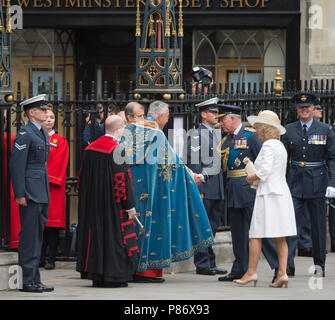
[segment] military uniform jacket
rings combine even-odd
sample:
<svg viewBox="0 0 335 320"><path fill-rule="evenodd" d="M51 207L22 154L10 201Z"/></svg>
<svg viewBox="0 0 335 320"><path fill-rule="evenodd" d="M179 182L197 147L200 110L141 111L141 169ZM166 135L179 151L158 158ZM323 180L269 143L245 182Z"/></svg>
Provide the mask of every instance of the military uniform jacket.
<svg viewBox="0 0 335 320"><path fill-rule="evenodd" d="M47 131L43 128L44 136L33 123L29 121L27 125L23 126L18 133L15 138L10 161L11 175L14 194L15 198L24 197L37 203L49 203L49 184L47 170L47 162L49 154L49 139Z"/></svg>
<svg viewBox="0 0 335 320"><path fill-rule="evenodd" d="M288 165L287 180L289 186L293 197L309 199L324 197L325 195L327 186L335 187L335 136L331 126L315 120L314 119L305 137L299 120L286 126L286 133L283 137L283 142L287 150L289 163ZM293 165L291 161L302 162L321 162L325 160L326 164L313 167L304 167L297 165Z"/></svg>
<svg viewBox="0 0 335 320"><path fill-rule="evenodd" d="M194 172L198 174L203 174L206 182L202 183L198 186L199 192L204 195L204 199L220 200L224 200L224 195L223 174L221 166L220 156L216 153L216 149L221 139L221 130L213 130L213 133L205 126L202 123L199 128L193 131L188 140L187 151L187 166Z"/></svg>
<svg viewBox="0 0 335 320"><path fill-rule="evenodd" d="M228 162L227 171L227 202L228 208L243 208L253 206L255 200L256 192L255 190L251 188L246 179L246 176L240 177L229 178L229 171L234 170L240 170L245 168L243 161L246 157L254 162L262 146L262 144L253 129L246 128L242 125L241 129L235 137L231 134L224 138L222 143L221 150L230 150L229 155L233 153L238 154L234 161Z"/></svg>

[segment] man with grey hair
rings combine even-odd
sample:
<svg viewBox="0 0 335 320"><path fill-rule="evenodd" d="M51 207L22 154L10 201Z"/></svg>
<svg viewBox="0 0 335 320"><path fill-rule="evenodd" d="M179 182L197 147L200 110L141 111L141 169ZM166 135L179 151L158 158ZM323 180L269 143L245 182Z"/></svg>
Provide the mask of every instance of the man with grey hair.
<svg viewBox="0 0 335 320"><path fill-rule="evenodd" d="M256 134L254 129L245 127L242 123L240 113L242 108L235 106L225 105L221 105L218 117L220 120L220 125L226 134L219 145L223 164L223 170L227 175L227 181L226 185L227 191L227 205L230 216L233 250L235 258L231 271L227 276L219 277L218 281L232 281L236 279L240 279L245 273L248 268L249 258L249 231L256 193L249 185L246 180L245 164L244 161L248 157L251 161L255 161L262 145ZM279 266L274 241L271 239L262 239L262 250L271 268L277 271Z"/></svg>
<svg viewBox="0 0 335 320"><path fill-rule="evenodd" d="M162 130L168 121L169 115L169 106L165 102L155 101L150 104L147 118L139 121L128 123L123 141L130 165L136 204L136 211L144 228L144 233L139 233L138 243L140 254L136 267L137 271L134 278L134 282L144 282L159 283L163 282L163 268L171 267L172 263L188 259L192 257L195 252L213 245L213 237L209 221L192 173L178 157L169 144Z"/></svg>
<svg viewBox="0 0 335 320"><path fill-rule="evenodd" d="M149 107L148 114L149 117L150 115L159 126L162 131L163 129L168 122L169 118L169 106L167 103L160 101L156 101L152 102Z"/></svg>

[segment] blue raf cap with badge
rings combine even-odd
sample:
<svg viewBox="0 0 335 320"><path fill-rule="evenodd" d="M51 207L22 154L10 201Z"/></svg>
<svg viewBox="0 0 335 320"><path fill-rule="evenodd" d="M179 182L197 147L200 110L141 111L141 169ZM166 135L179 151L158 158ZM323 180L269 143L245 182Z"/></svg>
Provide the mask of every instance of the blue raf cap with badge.
<svg viewBox="0 0 335 320"><path fill-rule="evenodd" d="M221 104L219 106L218 104L219 110L219 114L217 118L221 118L227 116L225 115L234 114L240 115L241 113L241 107L233 105Z"/></svg>
<svg viewBox="0 0 335 320"><path fill-rule="evenodd" d="M45 110L49 108L47 105L46 98L46 94L42 94L35 96L24 101L19 104L23 107L24 111L26 111L33 108L38 108L43 109Z"/></svg>
<svg viewBox="0 0 335 320"><path fill-rule="evenodd" d="M218 113L219 112L218 105L219 99L216 97L215 97L195 105L195 107L198 107L199 112L205 111L209 111L214 113Z"/></svg>
<svg viewBox="0 0 335 320"><path fill-rule="evenodd" d="M297 107L309 107L313 105L317 104L318 98L315 94L307 92L300 92L302 93L295 94L292 99L296 106Z"/></svg>

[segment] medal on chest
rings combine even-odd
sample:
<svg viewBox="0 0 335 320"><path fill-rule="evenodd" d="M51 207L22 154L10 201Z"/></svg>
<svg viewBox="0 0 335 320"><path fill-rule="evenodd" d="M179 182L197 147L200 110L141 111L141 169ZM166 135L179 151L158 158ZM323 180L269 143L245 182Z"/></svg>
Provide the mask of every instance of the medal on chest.
<svg viewBox="0 0 335 320"><path fill-rule="evenodd" d="M327 136L323 135L309 135L308 138L308 144L317 145L326 145L327 141Z"/></svg>
<svg viewBox="0 0 335 320"><path fill-rule="evenodd" d="M234 147L234 149L247 149L247 138L242 138L235 140Z"/></svg>
<svg viewBox="0 0 335 320"><path fill-rule="evenodd" d="M51 143L50 141L50 146L52 146L56 148L57 148L57 144L58 140L57 139L53 139Z"/></svg>

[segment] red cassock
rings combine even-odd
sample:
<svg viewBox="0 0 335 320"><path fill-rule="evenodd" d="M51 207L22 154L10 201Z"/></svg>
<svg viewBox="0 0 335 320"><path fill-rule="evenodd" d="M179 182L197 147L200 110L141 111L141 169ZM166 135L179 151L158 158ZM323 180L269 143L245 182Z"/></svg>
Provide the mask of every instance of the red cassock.
<svg viewBox="0 0 335 320"><path fill-rule="evenodd" d="M50 150L47 166L48 175L49 179L50 199L48 221L46 227L54 227L65 228L65 200L66 178L66 171L68 163L69 157L69 149L67 139L62 136L55 133L49 136Z"/></svg>
<svg viewBox="0 0 335 320"><path fill-rule="evenodd" d="M18 248L19 238L20 225L19 208L17 203L14 199L14 193L12 188L12 184L11 183L10 191L11 195L10 196L11 216L10 227L11 225L10 232L10 248L15 249L13 248ZM6 183L7 175L7 134L5 131L4 136L4 175L5 181L4 179L4 184ZM11 150L14 142L15 136L16 135L11 135L10 137L11 145L10 150ZM5 191L4 197L5 203L5 212L7 211L6 196L6 188ZM5 219L4 223L5 227L7 225ZM6 216L5 214L5 218L6 220Z"/></svg>

